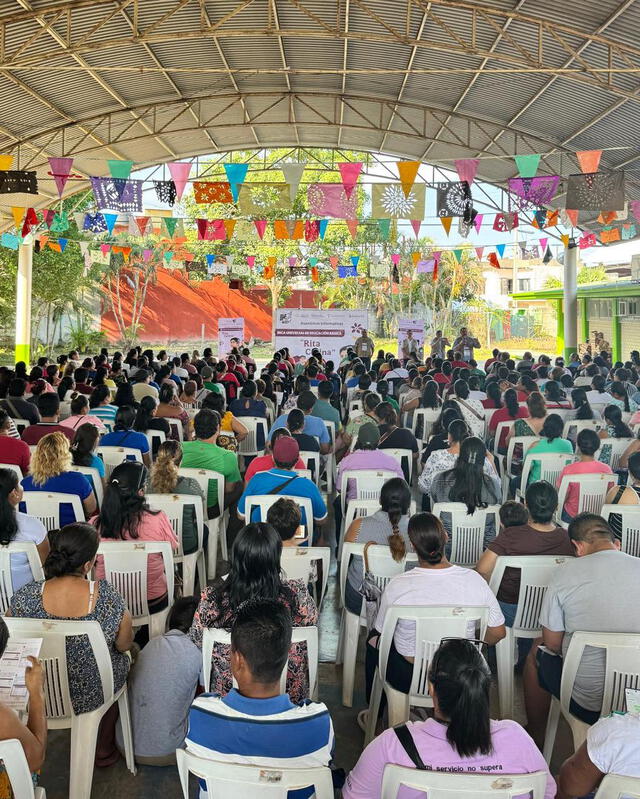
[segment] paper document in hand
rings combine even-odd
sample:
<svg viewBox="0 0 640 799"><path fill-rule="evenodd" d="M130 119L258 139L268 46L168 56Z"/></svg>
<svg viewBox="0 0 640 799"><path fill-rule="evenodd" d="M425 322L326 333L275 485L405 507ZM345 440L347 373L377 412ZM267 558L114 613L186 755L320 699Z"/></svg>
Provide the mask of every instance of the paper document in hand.
<svg viewBox="0 0 640 799"><path fill-rule="evenodd" d="M30 666L27 656L38 657L42 643L41 637L31 639L10 639L4 653L0 659L0 702L18 711L26 710L28 703L28 694L25 682L25 672Z"/></svg>

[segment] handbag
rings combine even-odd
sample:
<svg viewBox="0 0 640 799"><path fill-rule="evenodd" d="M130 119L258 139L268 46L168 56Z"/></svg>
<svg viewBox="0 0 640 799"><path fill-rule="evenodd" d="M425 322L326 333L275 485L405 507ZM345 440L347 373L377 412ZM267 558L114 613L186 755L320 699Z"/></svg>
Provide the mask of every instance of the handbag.
<svg viewBox="0 0 640 799"><path fill-rule="evenodd" d="M374 577L369 570L368 557L368 548L375 543L370 541L364 546L363 559L363 578L358 592L363 596L365 604L365 610L367 622L367 630L371 630L374 626L382 594L382 590L376 582Z"/></svg>

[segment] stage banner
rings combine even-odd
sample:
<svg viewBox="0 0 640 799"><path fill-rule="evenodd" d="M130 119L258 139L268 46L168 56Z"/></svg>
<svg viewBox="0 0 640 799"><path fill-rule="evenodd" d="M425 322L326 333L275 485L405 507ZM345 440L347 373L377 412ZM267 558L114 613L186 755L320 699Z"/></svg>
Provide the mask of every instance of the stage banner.
<svg viewBox="0 0 640 799"><path fill-rule="evenodd" d="M244 341L244 317L237 318L220 318L218 321L218 357L226 357L232 349L231 338L238 338L241 345Z"/></svg>
<svg viewBox="0 0 640 799"><path fill-rule="evenodd" d="M404 359L408 359L411 352L416 352L421 359L423 358L424 338L424 319L399 318L398 323L398 357Z"/></svg>
<svg viewBox="0 0 640 799"><path fill-rule="evenodd" d="M288 309L282 308L276 310L275 331L275 350L288 347L292 357L309 356L314 348L319 349L325 359L333 360L337 369L340 359L340 351L348 345L352 345L360 335L362 330L368 328L368 311L363 309L351 310Z"/></svg>

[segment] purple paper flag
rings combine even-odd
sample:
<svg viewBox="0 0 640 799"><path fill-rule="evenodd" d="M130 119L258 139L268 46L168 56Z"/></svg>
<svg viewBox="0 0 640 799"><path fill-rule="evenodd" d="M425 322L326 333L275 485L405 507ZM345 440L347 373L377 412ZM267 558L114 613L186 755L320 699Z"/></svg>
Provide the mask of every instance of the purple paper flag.
<svg viewBox="0 0 640 799"><path fill-rule="evenodd" d="M70 174L74 160L73 158L57 157L49 157L50 170L49 174L53 176L57 189L59 197L61 197Z"/></svg>

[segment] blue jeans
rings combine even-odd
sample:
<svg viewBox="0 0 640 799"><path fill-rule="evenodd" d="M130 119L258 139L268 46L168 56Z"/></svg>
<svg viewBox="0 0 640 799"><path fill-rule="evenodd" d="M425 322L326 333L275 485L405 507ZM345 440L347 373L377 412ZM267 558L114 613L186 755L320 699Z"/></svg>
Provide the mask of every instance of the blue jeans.
<svg viewBox="0 0 640 799"><path fill-rule="evenodd" d="M508 627L513 627L517 610L517 604L508 603L498 600L499 605L505 618L505 625ZM522 664L526 658L532 646L534 639L524 638L517 638L518 654L518 664Z"/></svg>

